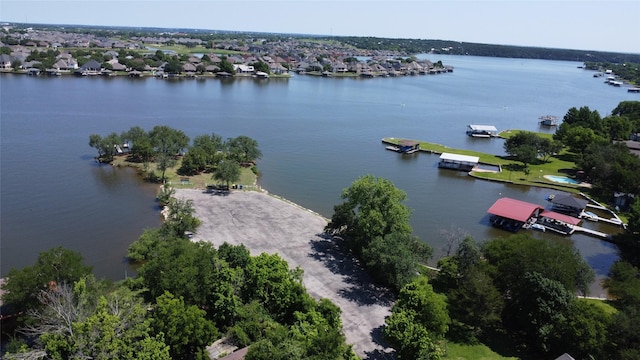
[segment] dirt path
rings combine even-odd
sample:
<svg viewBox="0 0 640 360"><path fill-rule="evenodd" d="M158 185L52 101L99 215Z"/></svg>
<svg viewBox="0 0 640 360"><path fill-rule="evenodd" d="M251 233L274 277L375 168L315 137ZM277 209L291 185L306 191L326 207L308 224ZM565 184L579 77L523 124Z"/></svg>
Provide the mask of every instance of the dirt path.
<svg viewBox="0 0 640 360"><path fill-rule="evenodd" d="M342 309L342 320L347 342L354 345L355 352L364 359L394 359L392 349L387 346L382 338L382 328L386 316L390 315L392 297L387 290L373 285L366 273L356 264L355 260L344 256L322 230L328 221L317 214L291 203L260 192L233 192L228 195L215 195L198 190L176 189L176 197L193 200L197 216L202 223L193 239L208 241L218 246L224 242L232 244L244 244L254 256L263 252L277 253L293 267L300 266L304 271L304 284L313 298L328 298Z"/></svg>

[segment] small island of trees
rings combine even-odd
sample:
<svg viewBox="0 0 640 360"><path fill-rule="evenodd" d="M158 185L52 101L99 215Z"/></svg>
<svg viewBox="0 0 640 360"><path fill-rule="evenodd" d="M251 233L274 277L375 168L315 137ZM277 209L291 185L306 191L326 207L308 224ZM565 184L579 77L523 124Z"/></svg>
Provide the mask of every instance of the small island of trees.
<svg viewBox="0 0 640 360"><path fill-rule="evenodd" d="M113 163L118 155L122 159L117 165L137 166L144 174L147 179L164 183L168 180L167 171L174 171L175 176L192 177L198 176L202 179L212 179L223 184L219 187L229 188L230 184L240 180L243 169L249 169L253 176L259 174L255 162L263 156L256 140L246 136L239 136L225 140L220 136L216 134L196 136L190 146L190 139L183 131L164 126L156 126L148 132L138 126L134 126L127 131L123 131L120 135L114 132L104 136L93 134L89 136L89 145L97 150L98 154L96 161L103 163Z"/></svg>

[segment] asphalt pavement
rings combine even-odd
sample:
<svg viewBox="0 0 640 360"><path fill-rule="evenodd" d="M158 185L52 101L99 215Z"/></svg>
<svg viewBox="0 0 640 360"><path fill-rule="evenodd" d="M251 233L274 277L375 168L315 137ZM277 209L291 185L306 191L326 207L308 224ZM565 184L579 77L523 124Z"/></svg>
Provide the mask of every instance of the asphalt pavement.
<svg viewBox="0 0 640 360"><path fill-rule="evenodd" d="M176 189L176 197L193 200L196 215L202 223L191 239L211 242L217 246L225 242L232 244L244 244L254 256L262 253L277 254L289 263L290 269L298 266L304 270L303 282L311 296L317 299L326 297L341 308L344 332L348 343L353 345L355 352L364 359L393 359L393 351L381 337L385 317L389 315L394 298L387 289L376 286L358 264L356 259L344 254L333 239L324 234L323 230L328 221L318 214L285 200L262 192L252 191L232 191L228 193L208 193L202 190Z"/></svg>

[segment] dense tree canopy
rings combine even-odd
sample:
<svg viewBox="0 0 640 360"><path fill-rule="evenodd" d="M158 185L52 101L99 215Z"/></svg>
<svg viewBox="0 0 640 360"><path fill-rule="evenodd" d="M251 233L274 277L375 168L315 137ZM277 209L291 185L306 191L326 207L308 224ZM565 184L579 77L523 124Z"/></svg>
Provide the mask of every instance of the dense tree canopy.
<svg viewBox="0 0 640 360"><path fill-rule="evenodd" d="M400 289L414 277L419 263L425 263L432 254L432 249L418 238L411 235L412 229L409 223L410 211L402 202L406 197L406 193L398 189L388 180L368 175L358 179L348 188L343 191L342 197L345 201L341 204L334 206L334 213L331 220L325 229L335 235L342 236L367 268L379 282L396 290Z"/></svg>
<svg viewBox="0 0 640 360"><path fill-rule="evenodd" d="M450 320L446 307L445 297L434 292L426 277L423 276L414 280L401 289L396 303L393 307L391 316L386 319L386 326L384 330L384 334L394 347L400 360L427 359L441 359L444 354L444 349L439 345L439 341L443 339L447 331Z"/></svg>
<svg viewBox="0 0 640 360"><path fill-rule="evenodd" d="M540 157L542 161L547 161L549 157L557 153L559 153L562 147L559 142L550 140L539 136L532 132L523 131L517 133L513 136L508 138L504 143L505 152L522 162L525 166L528 164L535 163Z"/></svg>
<svg viewBox="0 0 640 360"><path fill-rule="evenodd" d="M77 252L60 247L57 247L41 253L38 257L34 265L28 266L21 269L13 269L8 272L6 277L7 279L2 288L5 292L3 296L3 303L12 307L15 312L24 311L38 307L41 304L38 298L42 292L63 284L71 285L91 272L92 268L84 264L82 256Z"/></svg>
<svg viewBox="0 0 640 360"><path fill-rule="evenodd" d="M394 186L392 182L386 179L378 178L368 175L355 180L351 186L343 191L341 196L344 202L334 207L334 213L328 225L327 230L347 237L358 245L357 249L362 249L377 237L382 237L392 233L411 234L412 229L409 223L410 211L402 202L406 199L406 193Z"/></svg>

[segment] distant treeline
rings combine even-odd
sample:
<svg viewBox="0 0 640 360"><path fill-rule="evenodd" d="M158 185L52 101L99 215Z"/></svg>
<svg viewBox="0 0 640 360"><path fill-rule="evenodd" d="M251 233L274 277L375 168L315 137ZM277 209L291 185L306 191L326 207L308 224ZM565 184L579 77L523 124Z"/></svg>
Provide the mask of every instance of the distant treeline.
<svg viewBox="0 0 640 360"><path fill-rule="evenodd" d="M539 59L589 62L607 62L611 63L640 62L640 54L629 54L609 52L533 47L515 46L460 42L445 40L390 39L374 37L327 37L326 39L338 40L360 48L375 50L390 50L411 53L411 54L432 52L444 54L459 55L468 55L494 57Z"/></svg>

